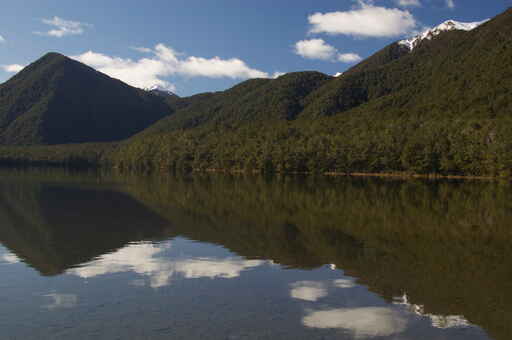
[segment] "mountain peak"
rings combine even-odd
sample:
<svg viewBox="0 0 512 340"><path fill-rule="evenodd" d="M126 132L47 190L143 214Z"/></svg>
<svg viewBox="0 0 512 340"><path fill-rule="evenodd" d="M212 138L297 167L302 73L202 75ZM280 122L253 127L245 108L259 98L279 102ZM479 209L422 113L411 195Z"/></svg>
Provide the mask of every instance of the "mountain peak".
<svg viewBox="0 0 512 340"><path fill-rule="evenodd" d="M470 31L476 28L489 20L489 19L477 22L461 22L453 20L448 20L437 26L433 28L428 29L417 35L408 39L402 40L398 42L398 44L407 47L411 52L416 47L424 40L431 40L443 32L455 30Z"/></svg>
<svg viewBox="0 0 512 340"><path fill-rule="evenodd" d="M146 91L155 95L163 97L178 97L176 94L164 87L158 85L154 85L143 89Z"/></svg>

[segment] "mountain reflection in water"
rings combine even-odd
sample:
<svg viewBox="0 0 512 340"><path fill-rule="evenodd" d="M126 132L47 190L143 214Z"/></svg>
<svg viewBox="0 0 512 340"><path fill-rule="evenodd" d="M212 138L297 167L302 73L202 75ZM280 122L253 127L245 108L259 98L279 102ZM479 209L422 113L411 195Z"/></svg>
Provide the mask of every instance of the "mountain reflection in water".
<svg viewBox="0 0 512 340"><path fill-rule="evenodd" d="M176 304L181 299L171 290L192 289L191 281L208 282L195 288L194 294L210 296L196 301L206 311L214 304L228 315L240 305L253 306L254 320L230 321L210 335L214 338L222 331L241 338L287 337L285 324L305 338L393 338L399 334L405 338L445 339L489 339L480 327L493 339L506 340L512 331L509 321L512 310L512 251L509 245L512 240L512 194L510 184L497 182L402 181L397 180L330 178L275 178L215 176L146 176L111 174L75 174L53 171L5 172L0 176L0 242L6 249L0 256L0 271L24 263L49 279L102 280L129 275L129 289L146 287L171 294ZM43 308L49 311L76 310L88 302L75 292L47 291ZM223 287L239 300L209 295L221 283L232 288ZM193 327L181 334L182 338L197 336ZM230 333L234 329L247 329L247 334ZM267 320L265 325L251 325L257 320ZM175 335L170 327L162 336ZM264 311L270 299L273 311Z"/></svg>

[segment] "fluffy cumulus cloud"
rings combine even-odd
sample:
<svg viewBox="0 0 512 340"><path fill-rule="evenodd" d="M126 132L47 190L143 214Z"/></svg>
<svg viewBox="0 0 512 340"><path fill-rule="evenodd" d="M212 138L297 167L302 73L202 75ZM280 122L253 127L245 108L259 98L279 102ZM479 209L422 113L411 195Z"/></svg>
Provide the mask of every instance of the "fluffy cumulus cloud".
<svg viewBox="0 0 512 340"><path fill-rule="evenodd" d="M407 321L398 312L390 308L374 307L365 307L361 308L347 308L313 311L303 318L303 324L308 327L325 329L332 328L344 329L350 331L356 339L361 339L373 337L385 337L401 333L406 329Z"/></svg>
<svg viewBox="0 0 512 340"><path fill-rule="evenodd" d="M132 48L140 52L148 54L148 56L135 60L127 58L114 57L91 51L71 57L96 69L110 76L121 80L135 87L144 88L158 87L166 90L175 91L175 86L163 78L175 75L190 77L225 78L238 79L261 78L269 78L273 76L262 71L249 67L244 61L237 58L223 59L219 57L207 58L192 56L184 57L173 49L163 44L158 44L154 48L138 47Z"/></svg>
<svg viewBox="0 0 512 340"><path fill-rule="evenodd" d="M333 46L328 44L322 39L310 39L308 40L302 40L297 42L294 47L294 52L298 55L302 56L303 58L330 61L338 61L346 63L350 63L360 61L362 58L358 55L354 53L350 53L342 54Z"/></svg>
<svg viewBox="0 0 512 340"><path fill-rule="evenodd" d="M44 32L37 31L33 33L40 35L45 35L60 38L65 36L74 35L79 35L84 33L86 29L93 26L90 24L76 21L68 20L56 16L50 19L42 19L42 22L47 25L54 27L48 31Z"/></svg>
<svg viewBox="0 0 512 340"><path fill-rule="evenodd" d="M311 26L310 33L324 33L338 35L349 35L359 37L394 37L410 33L417 25L415 18L409 11L396 8L389 8L372 5L372 3L359 0L357 8L347 11L330 12L326 13L317 13L310 15L308 19Z"/></svg>
<svg viewBox="0 0 512 340"><path fill-rule="evenodd" d="M244 271L264 264L264 261L256 260L246 260L238 258L200 258L170 259L161 255L165 250L170 248L170 244L157 245L151 244L132 244L113 253L104 255L92 262L82 267L69 270L68 274L75 275L84 278L91 278L101 275L124 272L134 272L145 277L149 278L149 286L156 288L165 286L170 284L173 278L177 276L188 279L201 278L236 278ZM145 285L145 281L137 280L136 285L140 286Z"/></svg>
<svg viewBox="0 0 512 340"><path fill-rule="evenodd" d="M352 63L357 62L362 60L361 56L357 55L359 54L351 53L347 53L343 54L339 54L337 57L339 61L346 63Z"/></svg>
<svg viewBox="0 0 512 340"><path fill-rule="evenodd" d="M421 5L421 4L420 0L396 0L396 4L403 7L420 7Z"/></svg>
<svg viewBox="0 0 512 340"><path fill-rule="evenodd" d="M17 64L10 64L8 65L0 65L0 68L4 70L5 72L12 73L16 73L20 71L24 68L24 66Z"/></svg>
<svg viewBox="0 0 512 340"><path fill-rule="evenodd" d="M295 53L305 58L312 59L329 60L333 59L337 52L336 48L328 44L322 39L311 39L309 40L304 40L298 41L295 45Z"/></svg>

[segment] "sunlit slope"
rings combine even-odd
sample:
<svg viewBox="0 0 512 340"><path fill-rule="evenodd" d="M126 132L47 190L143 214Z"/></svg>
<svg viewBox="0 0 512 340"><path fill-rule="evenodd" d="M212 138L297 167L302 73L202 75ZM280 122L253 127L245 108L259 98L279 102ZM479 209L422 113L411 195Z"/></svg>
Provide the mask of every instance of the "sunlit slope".
<svg viewBox="0 0 512 340"><path fill-rule="evenodd" d="M512 9L471 31L449 31L422 42L410 53L397 43L389 46L336 79L310 73L290 74L275 80L250 80L228 91L212 94L166 118L130 140L111 158L119 166L144 166L166 168L211 168L286 171L388 172L393 171L472 175L508 175L512 166L512 123L510 117L512 105L512 38L508 33L512 28ZM310 86L299 86L303 78ZM317 77L320 81L314 82L310 77Z"/></svg>

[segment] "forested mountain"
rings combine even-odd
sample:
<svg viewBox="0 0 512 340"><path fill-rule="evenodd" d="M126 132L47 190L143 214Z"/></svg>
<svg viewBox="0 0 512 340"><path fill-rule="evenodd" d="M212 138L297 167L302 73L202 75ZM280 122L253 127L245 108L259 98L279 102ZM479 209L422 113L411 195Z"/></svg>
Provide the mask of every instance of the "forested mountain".
<svg viewBox="0 0 512 340"><path fill-rule="evenodd" d="M20 72L7 82L0 85L0 144L55 144L122 140L134 134L172 112L162 97L131 87L118 80L113 79L85 65L57 53L49 53Z"/></svg>
<svg viewBox="0 0 512 340"><path fill-rule="evenodd" d="M510 114L512 110L512 37L508 33L512 28L512 9L470 31L456 30L446 31L418 43L412 51L398 42L386 47L339 77L331 78L307 72L284 75L276 80L251 80L227 91L202 97L128 141L111 159L119 166L149 166L153 167L247 169L310 172L387 172L391 171L475 175L508 175L512 166L512 125ZM307 87L296 85L302 82L314 85ZM285 90L274 90L282 84L287 86ZM319 82L313 82L310 77L318 77Z"/></svg>
<svg viewBox="0 0 512 340"><path fill-rule="evenodd" d="M118 145L94 146L93 152L85 153L76 146L55 148L24 149L0 148L0 160L12 162L53 160L57 154L60 162L86 161L124 167L175 169L211 169L294 172L388 172L431 173L449 175L512 175L512 38L512 8L500 15L470 30L457 29L457 24L448 30L438 30L426 39L416 39L412 49L401 42L391 44L338 77L332 77L316 72L300 72L287 74L275 79L255 79L244 82L226 91L201 94L186 98L163 96L172 114Z"/></svg>

